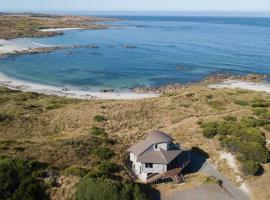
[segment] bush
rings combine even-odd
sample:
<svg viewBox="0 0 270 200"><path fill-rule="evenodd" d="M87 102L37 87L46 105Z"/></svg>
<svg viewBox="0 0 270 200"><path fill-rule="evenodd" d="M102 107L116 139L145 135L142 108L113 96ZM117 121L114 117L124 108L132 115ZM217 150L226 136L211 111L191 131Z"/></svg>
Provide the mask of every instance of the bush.
<svg viewBox="0 0 270 200"><path fill-rule="evenodd" d="M254 108L253 111L255 115L260 116L263 114L267 113L269 111L265 108L257 107L259 108Z"/></svg>
<svg viewBox="0 0 270 200"><path fill-rule="evenodd" d="M253 107L261 107L265 108L270 106L270 102L268 102L262 99L257 99L253 101L252 104Z"/></svg>
<svg viewBox="0 0 270 200"><path fill-rule="evenodd" d="M245 117L241 119L240 124L243 128L249 127L253 127L262 126L266 123L264 120L253 118L255 117Z"/></svg>
<svg viewBox="0 0 270 200"><path fill-rule="evenodd" d="M235 102L234 103L241 106L246 106L250 104L246 101L240 100L235 100Z"/></svg>
<svg viewBox="0 0 270 200"><path fill-rule="evenodd" d="M225 116L224 119L225 121L229 121L236 122L237 120L237 118L232 116Z"/></svg>
<svg viewBox="0 0 270 200"><path fill-rule="evenodd" d="M44 189L40 183L35 179L31 177L29 178L27 178L22 181L19 187L13 195L12 200L38 200L47 199L47 196Z"/></svg>
<svg viewBox="0 0 270 200"><path fill-rule="evenodd" d="M140 187L135 184L108 179L103 179L91 178L91 177L87 175L81 179L77 187L76 194L77 200L145 200L147 199L143 192L141 191Z"/></svg>
<svg viewBox="0 0 270 200"><path fill-rule="evenodd" d="M270 112L269 111L267 112L262 114L261 117L262 120L266 121L267 124L270 124Z"/></svg>
<svg viewBox="0 0 270 200"><path fill-rule="evenodd" d="M100 147L96 149L93 151L93 154L97 156L102 159L110 159L114 154L114 153L110 148L104 147Z"/></svg>
<svg viewBox="0 0 270 200"><path fill-rule="evenodd" d="M219 139L221 146L225 147L225 148L231 152L238 152L240 148L241 142L241 141L238 137L232 136L229 137L225 136L220 136Z"/></svg>
<svg viewBox="0 0 270 200"><path fill-rule="evenodd" d="M114 173L120 170L119 169L119 168L117 164L109 162L110 161L104 161L100 163L97 167L98 171L106 173Z"/></svg>
<svg viewBox="0 0 270 200"><path fill-rule="evenodd" d="M228 121L230 122L222 122L216 126L216 130L217 134L222 135L232 135L237 132L239 131L239 127L238 124L237 124L234 122Z"/></svg>
<svg viewBox="0 0 270 200"><path fill-rule="evenodd" d="M11 118L12 117L8 115L3 113L0 113L0 123L6 121L10 120Z"/></svg>
<svg viewBox="0 0 270 200"><path fill-rule="evenodd" d="M269 150L263 146L259 144L254 142L249 142L251 143L246 143L241 145L239 151L245 160L251 160L257 163L267 163L265 162L269 161Z"/></svg>
<svg viewBox="0 0 270 200"><path fill-rule="evenodd" d="M41 168L42 166L40 163L23 160L1 159L0 162L0 199L23 199L27 200L36 199L46 199L45 190L42 186L42 184L33 177L33 173Z"/></svg>
<svg viewBox="0 0 270 200"><path fill-rule="evenodd" d="M265 116L268 112L261 108L255 110L258 112L256 113L261 115L259 119L252 117L244 117L238 123L234 118L228 117L224 118L227 120L219 123L213 122L201 124L201 126L203 129L203 135L206 137L211 138L218 134L218 138L222 147L226 148L229 152L237 153L238 159L243 165L243 169L246 174L257 174L261 163L267 163L270 159L270 154L269 150L265 146L266 142L265 137L258 127L264 126L264 128L269 129L268 125L269 121L266 119L262 119L262 116Z"/></svg>
<svg viewBox="0 0 270 200"><path fill-rule="evenodd" d="M95 115L97 116L94 116L94 121L97 122L107 121L107 119L103 116L99 115Z"/></svg>
<svg viewBox="0 0 270 200"><path fill-rule="evenodd" d="M269 132L270 132L270 124L268 124L264 126L264 129Z"/></svg>
<svg viewBox="0 0 270 200"><path fill-rule="evenodd" d="M97 127L92 127L90 131L91 134L96 136L107 137L108 135L105 131L105 129Z"/></svg>
<svg viewBox="0 0 270 200"><path fill-rule="evenodd" d="M88 170L78 167L74 166L71 166L69 167L64 170L64 174L66 175L70 175L82 177L86 175L88 172Z"/></svg>
<svg viewBox="0 0 270 200"><path fill-rule="evenodd" d="M242 169L245 175L256 175L258 172L260 168L260 165L251 160L242 160Z"/></svg>
<svg viewBox="0 0 270 200"><path fill-rule="evenodd" d="M242 142L246 143L253 142L258 143L262 145L265 145L266 141L265 143L265 138L258 129L254 128L246 128L239 130L236 135L240 138L241 138Z"/></svg>
<svg viewBox="0 0 270 200"><path fill-rule="evenodd" d="M201 124L201 126L203 129L203 136L207 138L213 138L217 133L217 125L219 125L215 122L208 122L210 123L205 123Z"/></svg>

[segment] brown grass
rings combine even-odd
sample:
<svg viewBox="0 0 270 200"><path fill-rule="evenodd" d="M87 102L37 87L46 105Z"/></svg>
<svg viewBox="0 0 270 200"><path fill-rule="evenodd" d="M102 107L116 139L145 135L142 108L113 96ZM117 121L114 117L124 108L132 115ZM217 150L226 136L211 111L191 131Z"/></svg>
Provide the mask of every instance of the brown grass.
<svg viewBox="0 0 270 200"><path fill-rule="evenodd" d="M0 98L0 113L6 113L11 116L11 119L0 123L0 155L5 155L15 157L29 157L62 168L72 165L76 165L88 167L92 165L93 159L88 153L95 145L89 135L90 127L97 126L104 128L108 133L110 137L117 140L117 144L112 147L116 152L115 162L123 163L126 149L132 144L145 137L148 130L159 129L169 133L180 143L185 147L199 147L209 154L212 161L218 164L219 156L218 151L221 149L217 140L209 140L204 138L201 133L201 129L197 122L204 121L217 120L229 115L239 118L248 115L252 114L252 107L248 105L239 105L234 102L241 100L250 102L256 98L269 99L269 95L265 93L260 93L226 89L224 90L215 90L200 86L188 86L175 92L171 95L165 94L158 98L140 100L118 101L92 100L87 101L81 100L65 100L59 97L51 97L44 95L39 95L36 97L30 98L24 93L20 93L2 92ZM259 194L261 190L269 185L269 167L267 164L264 176L253 178L245 177L249 182L254 194ZM101 115L106 117L107 121L97 122L92 118L97 115ZM233 179L234 174L228 173L229 169L221 167L221 172ZM78 146L66 145L69 141L80 141L84 144ZM262 199L270 196L270 191L266 190L263 194ZM23 102L19 97L25 95L28 97ZM52 102L59 106L47 108ZM190 93L195 93L192 95L186 95ZM37 106L27 106L28 104Z"/></svg>

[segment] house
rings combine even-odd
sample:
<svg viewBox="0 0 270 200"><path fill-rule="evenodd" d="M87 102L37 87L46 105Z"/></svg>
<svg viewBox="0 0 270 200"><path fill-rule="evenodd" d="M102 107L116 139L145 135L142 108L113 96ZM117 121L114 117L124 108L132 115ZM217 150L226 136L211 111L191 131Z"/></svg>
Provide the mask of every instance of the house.
<svg viewBox="0 0 270 200"><path fill-rule="evenodd" d="M181 172L190 162L189 152L181 149L178 145L174 143L174 139L165 133L160 131L151 131L145 139L136 144L132 146L127 150L129 153L129 159L131 163L131 168L133 173L140 179L145 182L153 183L162 179L170 179L176 182L182 182L183 178Z"/></svg>

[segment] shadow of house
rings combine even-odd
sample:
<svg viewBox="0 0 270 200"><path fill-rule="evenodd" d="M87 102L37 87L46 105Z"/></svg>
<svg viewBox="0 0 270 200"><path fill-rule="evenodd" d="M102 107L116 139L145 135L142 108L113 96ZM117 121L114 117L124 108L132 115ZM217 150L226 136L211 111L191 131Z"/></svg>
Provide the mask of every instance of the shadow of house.
<svg viewBox="0 0 270 200"><path fill-rule="evenodd" d="M189 165L181 172L184 174L184 175L198 172L203 166L206 162L209 157L209 155L201 149L197 147L193 147L190 151L189 153L190 157L190 163L193 163Z"/></svg>

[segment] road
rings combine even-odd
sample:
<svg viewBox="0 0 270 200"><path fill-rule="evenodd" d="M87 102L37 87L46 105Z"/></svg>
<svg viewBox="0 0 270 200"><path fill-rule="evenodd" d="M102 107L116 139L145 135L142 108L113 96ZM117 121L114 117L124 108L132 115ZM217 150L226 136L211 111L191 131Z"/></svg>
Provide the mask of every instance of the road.
<svg viewBox="0 0 270 200"><path fill-rule="evenodd" d="M217 179L222 181L222 186L225 190L227 192L235 198L235 199L240 200L248 200L249 198L242 190L237 187L232 183L216 169L213 166L209 161L206 161L205 163L200 170L202 172L210 176L213 176L217 178Z"/></svg>

